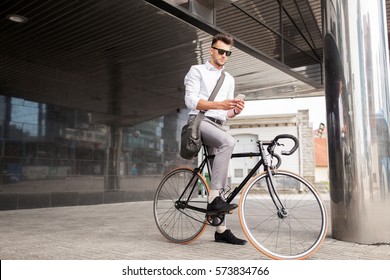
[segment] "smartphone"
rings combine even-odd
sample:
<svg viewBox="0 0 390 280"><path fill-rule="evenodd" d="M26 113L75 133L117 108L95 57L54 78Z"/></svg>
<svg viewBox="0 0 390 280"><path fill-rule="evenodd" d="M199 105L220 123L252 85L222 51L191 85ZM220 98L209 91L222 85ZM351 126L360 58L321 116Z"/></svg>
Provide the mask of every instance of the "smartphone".
<svg viewBox="0 0 390 280"><path fill-rule="evenodd" d="M235 98L235 99L244 100L245 99L245 95L243 94L238 94Z"/></svg>

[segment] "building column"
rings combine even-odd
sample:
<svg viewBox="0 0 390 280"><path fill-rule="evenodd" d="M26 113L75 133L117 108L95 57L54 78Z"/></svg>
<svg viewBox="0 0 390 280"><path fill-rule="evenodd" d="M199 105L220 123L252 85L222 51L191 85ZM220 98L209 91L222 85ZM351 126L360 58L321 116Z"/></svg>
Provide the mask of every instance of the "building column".
<svg viewBox="0 0 390 280"><path fill-rule="evenodd" d="M390 182L389 123L390 119L389 62L385 0L366 1L362 0L347 1L341 0L323 0L324 47L325 88L329 150L329 161L332 235L337 239L365 244L390 243Z"/></svg>

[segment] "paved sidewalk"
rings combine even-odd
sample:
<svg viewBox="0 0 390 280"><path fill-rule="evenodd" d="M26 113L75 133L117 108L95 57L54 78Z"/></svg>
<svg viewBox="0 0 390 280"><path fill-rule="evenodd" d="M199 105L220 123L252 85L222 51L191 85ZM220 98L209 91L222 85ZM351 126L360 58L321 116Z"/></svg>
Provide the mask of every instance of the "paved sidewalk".
<svg viewBox="0 0 390 280"><path fill-rule="evenodd" d="M235 246L213 242L213 228L209 227L199 239L188 245L179 245L168 242L160 233L154 223L152 207L152 202L148 201L138 202L85 206L20 210L12 211L0 211L0 260L69 260L105 260L154 259L158 260L169 259L195 260L208 259L232 259L247 260L268 259L249 244L242 246ZM329 233L323 245L311 258L317 260L364 260L368 259L379 260L390 260L390 245L361 245L354 243L338 241L330 237ZM239 224L237 211L228 219L229 227L241 238L245 237Z"/></svg>

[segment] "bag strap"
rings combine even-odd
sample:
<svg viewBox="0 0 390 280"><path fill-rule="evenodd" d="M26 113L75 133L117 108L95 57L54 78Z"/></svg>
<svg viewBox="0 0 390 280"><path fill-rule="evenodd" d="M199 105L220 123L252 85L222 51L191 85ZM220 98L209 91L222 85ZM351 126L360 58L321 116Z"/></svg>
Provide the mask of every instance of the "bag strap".
<svg viewBox="0 0 390 280"><path fill-rule="evenodd" d="M221 75L218 80L208 100L209 101L213 101L215 98L223 83L225 78L225 71L222 71Z"/></svg>
<svg viewBox="0 0 390 280"><path fill-rule="evenodd" d="M218 80L210 96L209 95L208 101L212 101L214 100L222 85L224 81L225 77L225 71L222 71L221 75ZM198 115L200 114L204 115L207 110L201 110Z"/></svg>

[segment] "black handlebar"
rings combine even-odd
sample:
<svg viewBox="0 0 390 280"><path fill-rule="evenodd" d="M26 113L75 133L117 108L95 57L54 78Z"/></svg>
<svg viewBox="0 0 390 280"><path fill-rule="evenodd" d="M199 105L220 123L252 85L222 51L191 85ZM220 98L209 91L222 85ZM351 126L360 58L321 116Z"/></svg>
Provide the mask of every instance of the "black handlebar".
<svg viewBox="0 0 390 280"><path fill-rule="evenodd" d="M284 155L290 155L292 154L298 149L299 145L299 141L295 136L288 134L280 134L275 137L274 140L271 141L271 145L269 147L268 145L268 150L270 153L270 150L275 148L277 145L279 139L290 139L294 141L294 145L290 151L281 151L281 154Z"/></svg>

